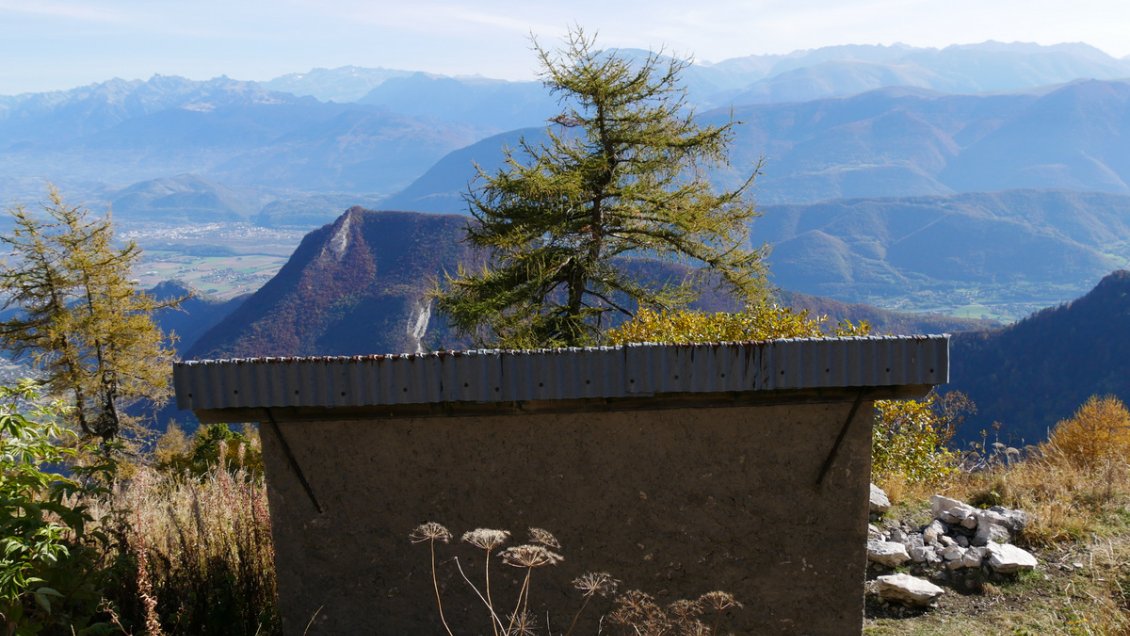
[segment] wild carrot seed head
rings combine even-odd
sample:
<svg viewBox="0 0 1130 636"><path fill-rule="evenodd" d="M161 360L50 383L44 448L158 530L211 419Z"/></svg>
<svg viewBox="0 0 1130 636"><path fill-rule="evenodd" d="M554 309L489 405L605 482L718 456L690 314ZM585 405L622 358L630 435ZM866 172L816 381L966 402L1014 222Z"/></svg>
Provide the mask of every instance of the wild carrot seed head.
<svg viewBox="0 0 1130 636"><path fill-rule="evenodd" d="M701 603L707 608L719 612L731 608L739 608L743 607L741 603L736 600L732 594L722 591L711 591L700 596L698 600Z"/></svg>
<svg viewBox="0 0 1130 636"><path fill-rule="evenodd" d="M543 545L548 548L556 549L560 549L561 545L554 535L548 531L540 528L529 528L529 539L531 543Z"/></svg>
<svg viewBox="0 0 1130 636"><path fill-rule="evenodd" d="M599 595L603 597L615 593L620 582L612 577L609 573L603 572L590 572L582 575L572 582L575 589L581 591L584 597L591 597L595 595Z"/></svg>
<svg viewBox="0 0 1130 636"><path fill-rule="evenodd" d="M525 544L508 548L499 554L504 563L511 566L521 568L532 568L555 565L565 559L559 554L552 552L543 546Z"/></svg>
<svg viewBox="0 0 1130 636"><path fill-rule="evenodd" d="M439 541L444 543L448 543L453 535L447 528L436 522L427 522L416 527L409 535L411 543L419 543L427 541Z"/></svg>
<svg viewBox="0 0 1130 636"><path fill-rule="evenodd" d="M690 619L694 619L702 614L703 608L701 600L691 600L681 599L673 602L668 605L668 613L677 619L685 621Z"/></svg>
<svg viewBox="0 0 1130 636"><path fill-rule="evenodd" d="M511 532L503 530L479 528L474 530L466 532L462 535L462 541L470 544L481 549L490 551L500 546L508 540Z"/></svg>

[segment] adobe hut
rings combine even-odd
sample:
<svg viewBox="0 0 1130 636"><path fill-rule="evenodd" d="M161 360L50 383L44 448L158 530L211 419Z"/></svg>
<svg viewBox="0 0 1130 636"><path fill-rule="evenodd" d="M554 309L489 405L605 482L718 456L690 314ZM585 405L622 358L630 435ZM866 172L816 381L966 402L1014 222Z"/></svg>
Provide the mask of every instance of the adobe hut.
<svg viewBox="0 0 1130 636"><path fill-rule="evenodd" d="M539 623L563 632L582 600L569 582L587 571L604 571L664 602L725 589L745 605L723 623L736 633L852 634L861 632L873 400L920 397L949 376L947 336L808 339L701 345L635 345L607 348L524 351L474 351L408 355L320 358L276 358L183 362L174 369L178 405L193 410L202 422L259 422L263 446L284 631L292 634L394 634L441 634L427 545L411 545L408 536L421 522L438 521L456 533L452 545L437 545L438 573L447 620L457 635L491 633L484 606L458 572L482 587L483 551L457 541L462 532L479 527L514 530L512 545L522 543L527 527L547 528L561 541L565 562L534 572L530 599ZM502 615L511 611L524 570L508 568L495 558L492 568L494 598ZM591 634L604 607L594 602L574 633Z"/></svg>

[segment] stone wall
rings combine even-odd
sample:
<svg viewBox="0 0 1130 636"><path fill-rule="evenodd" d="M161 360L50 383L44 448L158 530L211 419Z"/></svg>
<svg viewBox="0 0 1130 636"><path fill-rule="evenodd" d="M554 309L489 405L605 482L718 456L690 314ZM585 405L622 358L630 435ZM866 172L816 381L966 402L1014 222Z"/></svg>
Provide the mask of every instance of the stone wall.
<svg viewBox="0 0 1130 636"><path fill-rule="evenodd" d="M438 521L456 533L454 544L436 546L447 620L457 635L491 633L482 605L459 575L453 556L476 584L481 581L482 552L457 540L464 531L482 527L513 530L518 544L531 525L552 531L562 543L563 564L534 572L531 603L543 625L547 611L555 633L564 631L582 599L568 582L586 571L603 571L666 602L718 589L733 593L745 606L727 619L733 633L854 634L861 632L870 468L871 401L863 400L820 485L817 480L851 412L856 391L796 401L768 403L716 400L707 407L656 402L649 408L517 413L500 404L477 415L390 417L374 413L304 419L272 412L278 428L265 421L262 432L285 633L314 634L439 634L427 544L411 545L407 535L421 522ZM492 562L494 598L514 602L520 571ZM606 603L589 608L575 634L593 634Z"/></svg>

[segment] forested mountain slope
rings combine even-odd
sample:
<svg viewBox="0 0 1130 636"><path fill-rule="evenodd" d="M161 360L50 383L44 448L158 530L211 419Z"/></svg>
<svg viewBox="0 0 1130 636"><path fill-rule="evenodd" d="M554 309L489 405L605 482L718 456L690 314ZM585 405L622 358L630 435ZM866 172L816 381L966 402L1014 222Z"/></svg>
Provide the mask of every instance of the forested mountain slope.
<svg viewBox="0 0 1130 636"><path fill-rule="evenodd" d="M963 391L977 404L978 412L958 434L962 440L979 439L982 430L988 431L992 443L997 435L992 423L1000 422L1000 440L1011 444L1034 443L1042 440L1058 420L1068 417L1092 394L1112 394L1130 403L1130 271L1121 270L1104 277L1091 292L1073 302L1041 311L1014 325L1000 330L955 335L951 344L951 383L945 388Z"/></svg>

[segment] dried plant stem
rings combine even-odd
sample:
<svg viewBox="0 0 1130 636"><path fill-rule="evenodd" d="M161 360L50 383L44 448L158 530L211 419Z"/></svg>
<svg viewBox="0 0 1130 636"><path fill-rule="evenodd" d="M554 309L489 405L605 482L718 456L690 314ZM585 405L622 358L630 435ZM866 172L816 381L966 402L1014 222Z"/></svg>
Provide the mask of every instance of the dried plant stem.
<svg viewBox="0 0 1130 636"><path fill-rule="evenodd" d="M492 632L495 636L499 636L498 630L496 624L495 625L496 619L493 604L493 600L491 596L490 569L490 559L491 553L490 549L486 549L485 566L485 579L486 601L492 615Z"/></svg>
<svg viewBox="0 0 1130 636"><path fill-rule="evenodd" d="M529 567L519 594L514 611L511 615L509 624L504 633L509 634L514 625L516 619L520 612L524 612L528 606L528 591L533 568Z"/></svg>
<svg viewBox="0 0 1130 636"><path fill-rule="evenodd" d="M465 574L457 557L453 559L460 574L463 579L472 589L488 609L492 619L492 629L504 628L493 606L476 586L470 580Z"/></svg>
<svg viewBox="0 0 1130 636"><path fill-rule="evenodd" d="M591 600L592 596L587 594L582 605L575 614L569 628L565 634L565 636L571 636L575 628L580 615L581 615Z"/></svg>
<svg viewBox="0 0 1130 636"><path fill-rule="evenodd" d="M445 618L441 599L436 568L436 562L434 546L434 539L429 541L431 557L431 567L433 583L437 604L438 611L444 628L449 636L454 636L452 631L448 625Z"/></svg>

